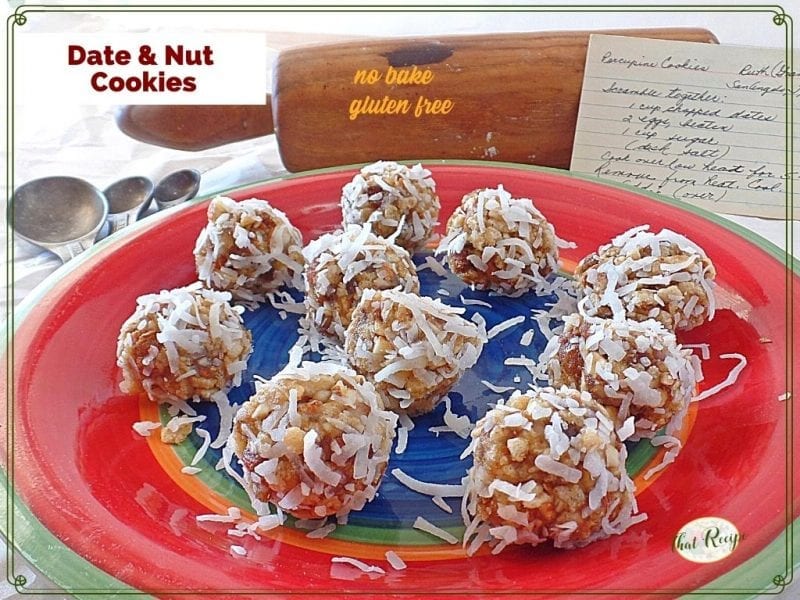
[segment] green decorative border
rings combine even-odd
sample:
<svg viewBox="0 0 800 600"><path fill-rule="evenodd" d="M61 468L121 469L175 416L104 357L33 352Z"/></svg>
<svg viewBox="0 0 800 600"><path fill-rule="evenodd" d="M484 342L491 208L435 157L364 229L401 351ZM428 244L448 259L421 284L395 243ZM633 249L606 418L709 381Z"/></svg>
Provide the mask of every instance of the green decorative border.
<svg viewBox="0 0 800 600"><path fill-rule="evenodd" d="M265 12L474 12L610 13L619 12L762 13L771 14L775 26L785 26L786 88L792 89L790 73L794 72L793 53L793 20L780 5L697 5L565 6L549 5L386 5L378 7L353 4L340 6L310 5L233 6L209 5L193 7L170 5L133 6L76 4L56 6L43 4L18 7L7 20L6 110L7 138L6 182L9 198L14 186L14 26L25 26L29 13L64 12L95 13ZM14 575L15 546L44 574L73 594L82 596L142 594L83 559L52 534L33 516L14 491L14 426L6 430L7 475L0 472L0 484L5 490L5 501L0 508L0 524L11 543L7 545L7 580L22 594L63 594L61 590L25 588L27 581L23 575ZM786 492L785 531L757 555L698 590L674 590L650 592L617 590L591 592L535 591L550 594L685 594L702 598L723 595L781 594L792 580L795 556L800 560L800 543L794 537L794 526L800 527L800 519L792 523L793 479L793 399L785 401L787 442L785 480ZM787 389L793 391L794 342L789 324L794 323L793 302L794 274L800 273L800 266L792 254L793 240L793 157L794 142L793 95L786 94L786 180L785 229L786 249L782 250L744 228L705 210L621 184L599 180L609 186L629 190L702 216L760 247L786 265L786 375ZM3 329L6 357L7 426L14 423L14 401L13 378L15 360L13 334L18 324L37 302L64 277L123 236L150 226L155 219L130 227L97 245L46 279L14 310L14 277L13 208L8 201L6 252L6 324ZM499 162L429 160L430 163L503 167L566 174L574 178L598 182L597 178L551 169ZM245 590L192 591L150 590L155 594L234 594ZM262 592L246 590L249 595L328 595L322 592ZM339 166L274 179L290 179L340 170L347 167ZM785 571L769 578L762 577L783 555ZM59 571L48 574L44 556L59 567ZM461 590L441 594L459 596L474 590ZM402 594L431 593L425 589ZM348 595L365 595L373 592L355 593L349 591ZM156 218L169 218L171 211ZM497 597L506 593L492 591ZM172 210L183 210L187 205Z"/></svg>

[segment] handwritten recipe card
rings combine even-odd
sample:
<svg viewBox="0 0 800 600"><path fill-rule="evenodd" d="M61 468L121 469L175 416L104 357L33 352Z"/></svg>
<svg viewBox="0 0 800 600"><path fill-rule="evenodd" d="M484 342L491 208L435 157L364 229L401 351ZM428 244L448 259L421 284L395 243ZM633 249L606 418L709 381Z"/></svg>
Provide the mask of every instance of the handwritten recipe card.
<svg viewBox="0 0 800 600"><path fill-rule="evenodd" d="M783 50L593 35L590 40L571 166L572 170L625 183L714 211L773 218L786 218L788 176L797 181L799 143L794 153L794 171L788 174L786 100L789 93L800 105L800 84L785 85L787 68Z"/></svg>

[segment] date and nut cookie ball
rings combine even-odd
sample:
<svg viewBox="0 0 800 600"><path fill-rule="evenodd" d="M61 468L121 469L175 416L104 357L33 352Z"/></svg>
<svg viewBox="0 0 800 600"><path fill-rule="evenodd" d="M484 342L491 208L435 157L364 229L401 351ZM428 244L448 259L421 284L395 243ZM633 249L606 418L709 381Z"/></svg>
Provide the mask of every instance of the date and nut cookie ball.
<svg viewBox="0 0 800 600"><path fill-rule="evenodd" d="M387 239L398 231L395 242L412 253L423 248L429 240L438 221L440 206L435 184L430 172L419 164L410 167L389 161L379 161L362 168L352 181L344 186L341 198L343 225L371 223L372 231L377 235Z"/></svg>
<svg viewBox="0 0 800 600"><path fill-rule="evenodd" d="M681 348L673 333L654 320L643 321L600 319L574 314L565 318L564 331L558 338L554 338L546 351L550 381L555 386L564 385L588 392L612 413L618 428L623 427L628 419L633 418L621 435L625 438L653 437L665 425L670 433L679 429L692 397L700 372L699 360L690 350Z"/></svg>
<svg viewBox="0 0 800 600"><path fill-rule="evenodd" d="M442 239L437 249L437 254L446 252L450 269L466 283L482 290L490 290L507 295L518 295L531 289L557 268L558 250L554 228L527 198L514 198L501 186L495 189L478 189L466 195L448 220L446 237Z"/></svg>
<svg viewBox="0 0 800 600"><path fill-rule="evenodd" d="M507 401L501 401L477 423L472 433L474 462L468 473L464 505L467 528L464 538L470 555L486 540L493 545L495 554L509 544L538 544L551 540L559 548L579 547L614 534L619 534L646 516L637 514L633 483L625 471L626 449L615 433L612 420L607 411L588 394L563 387L559 390L548 387L513 393Z"/></svg>
<svg viewBox="0 0 800 600"><path fill-rule="evenodd" d="M689 330L713 318L715 309L713 282L716 273L713 264L702 249L684 236L666 229L657 233L650 232L648 224L628 230L580 261L575 274L584 297L579 304L580 311L591 316L607 317L622 321L625 317L639 321L655 319L671 330Z"/></svg>
<svg viewBox="0 0 800 600"><path fill-rule="evenodd" d="M304 276L306 293L305 300L307 316L320 333L341 343L355 307L365 289L383 289L398 288L407 292L418 292L420 288L415 266L408 252L390 241L372 234L369 226L351 225L346 231L323 235L309 244L304 251L306 262Z"/></svg>
<svg viewBox="0 0 800 600"><path fill-rule="evenodd" d="M144 392L154 401L212 400L214 395L240 383L252 348L251 334L244 326L241 316L242 308L230 306L230 293L204 289L197 283L190 286L138 297L135 313L122 325L117 344L117 365L122 369L123 380L119 387L126 393Z"/></svg>
<svg viewBox="0 0 800 600"><path fill-rule="evenodd" d="M316 519L332 515L342 516L352 510L358 510L374 498L388 462L397 416L385 410L372 385L350 369L332 362L306 363L299 366L286 368L271 379L257 385L257 392L238 410L229 444L243 465L245 483L252 495L262 502L271 502L298 518Z"/></svg>
<svg viewBox="0 0 800 600"><path fill-rule="evenodd" d="M401 410L412 416L430 412L438 402L455 384L464 372L477 362L486 339L485 333L474 324L462 318L464 309L451 307L437 300L395 290L365 290L345 334L345 349L351 363L356 370L374 383L388 409Z"/></svg>
<svg viewBox="0 0 800 600"><path fill-rule="evenodd" d="M238 202L226 197L219 196L212 200L207 210L208 224L199 235L194 250L198 279L211 288L230 292L234 299L253 305L264 300L264 295L284 285L288 285L299 289L302 285L301 276L303 265L302 249L303 245L301 233L289 221L284 213L274 208L266 200L250 199Z"/></svg>

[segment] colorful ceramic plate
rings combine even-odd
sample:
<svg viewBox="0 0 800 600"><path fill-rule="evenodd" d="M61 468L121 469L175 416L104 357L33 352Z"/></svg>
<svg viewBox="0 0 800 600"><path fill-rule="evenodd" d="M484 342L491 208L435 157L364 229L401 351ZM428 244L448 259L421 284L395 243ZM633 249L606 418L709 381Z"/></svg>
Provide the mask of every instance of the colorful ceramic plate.
<svg viewBox="0 0 800 600"><path fill-rule="evenodd" d="M465 192L501 183L516 196L532 197L560 235L578 245L561 253L567 274L578 259L625 229L645 223L682 232L704 247L718 269L718 309L716 319L680 337L683 342L711 344L702 389L722 381L735 362L719 355L740 352L749 362L735 385L693 406L682 433L687 444L675 463L647 481L643 476L662 456L647 441L631 445L629 470L637 482L639 506L650 518L623 535L574 551L522 547L466 558L460 546L443 543L410 527L418 514L459 536L462 530L456 498L451 515L387 475L378 499L325 539L309 539L291 523L256 539L228 537L225 524L197 522L195 516L238 506L248 513L247 497L230 478L215 468L220 452L207 453L196 476L181 472L201 442L194 434L176 448L133 433L134 421L168 418L155 404L119 392L114 350L118 330L141 294L186 284L194 280L193 243L205 220L205 202L200 201L143 222L105 242L49 279L23 305L16 316L13 349L13 403L3 396L13 426L6 463L13 507L6 529L22 552L59 585L76 594L136 589L159 595L190 591L221 593L290 592L352 594L503 594L589 591L608 595L659 591L675 596L698 590L721 593L775 591L792 571L786 531L798 509L788 491L791 403L778 400L788 389L787 344L799 329L788 330L787 286L798 278L787 271L777 248L712 215L673 202L557 172L512 165L428 162L437 182L445 220ZM338 225L338 194L356 168L340 168L285 178L230 191L233 198L264 197L285 211L308 240ZM451 394L453 410L475 421L498 396L480 381L525 387L531 378L525 368L503 366L503 359L510 355L537 358L546 340L532 317L523 325L503 332L489 343L480 361ZM469 463L457 459L467 442L454 434L429 431L442 423L443 407L416 422L405 453L393 455L390 465L428 482L457 483ZM252 392L252 374L269 377L283 365L296 336L296 316L266 307L245 315L257 341L245 384L230 393L231 402L240 403ZM691 520L712 516L731 521L742 535L730 556L707 565L688 561L672 548L677 534ZM546 308L555 298L502 299L464 289L459 280L422 270L423 292L458 305L465 298L488 300L492 308L470 304L467 313L481 312L489 327L511 316ZM331 565L331 556L353 556L384 567L387 575L363 574L348 565ZM409 564L405 571L391 570L383 555L392 548ZM200 406L212 435L219 426L214 408ZM536 329L533 344L519 344L525 329ZM232 556L232 543L246 547L247 556Z"/></svg>

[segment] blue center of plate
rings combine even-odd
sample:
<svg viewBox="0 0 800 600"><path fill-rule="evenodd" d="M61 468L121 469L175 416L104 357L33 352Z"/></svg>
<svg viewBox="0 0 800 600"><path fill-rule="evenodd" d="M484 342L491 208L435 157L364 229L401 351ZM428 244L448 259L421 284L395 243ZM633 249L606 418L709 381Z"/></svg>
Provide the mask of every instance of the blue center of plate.
<svg viewBox="0 0 800 600"><path fill-rule="evenodd" d="M474 424L502 395L492 391L481 381L487 381L494 385L526 390L533 381L532 375L525 367L504 365L505 358L522 356L536 360L548 341L534 319L533 310L547 310L558 300L555 295L526 294L516 299L472 290L449 271L444 278L425 266L426 255L419 254L414 257L418 268L422 295L436 298L449 305L465 308L464 318L471 319L476 312L485 319L487 331L510 318L524 315L525 321L501 332L487 342L476 365L465 373L449 394L452 411L458 415L467 415ZM429 429L444 425L445 404L441 402L432 412L414 419L414 429L409 432L407 447L403 455L393 452L377 497L363 509L350 515L346 529L361 527L384 529L383 542L392 542L392 532L410 529L418 515L439 526L455 532L463 526L460 514L460 498L445 499L454 512L448 513L433 503L430 497L413 491L398 481L390 472L396 468L417 479L431 483L459 484L472 462L472 458L458 459L470 441L452 432L433 432ZM254 347L242 385L229 392L230 402L240 406L255 392L253 380L255 374L268 380L288 363L288 353L298 338L298 314L281 314L278 309L266 304L244 313L244 322L253 334ZM201 426L215 437L219 429L217 408L208 402L195 405L199 413L207 417ZM221 451L209 449L204 462L214 465L221 456ZM520 344L523 333L534 329L532 341L526 347ZM199 446L201 441L193 432L189 442ZM468 304L469 300L479 300L492 306ZM342 533L340 527L332 536Z"/></svg>

